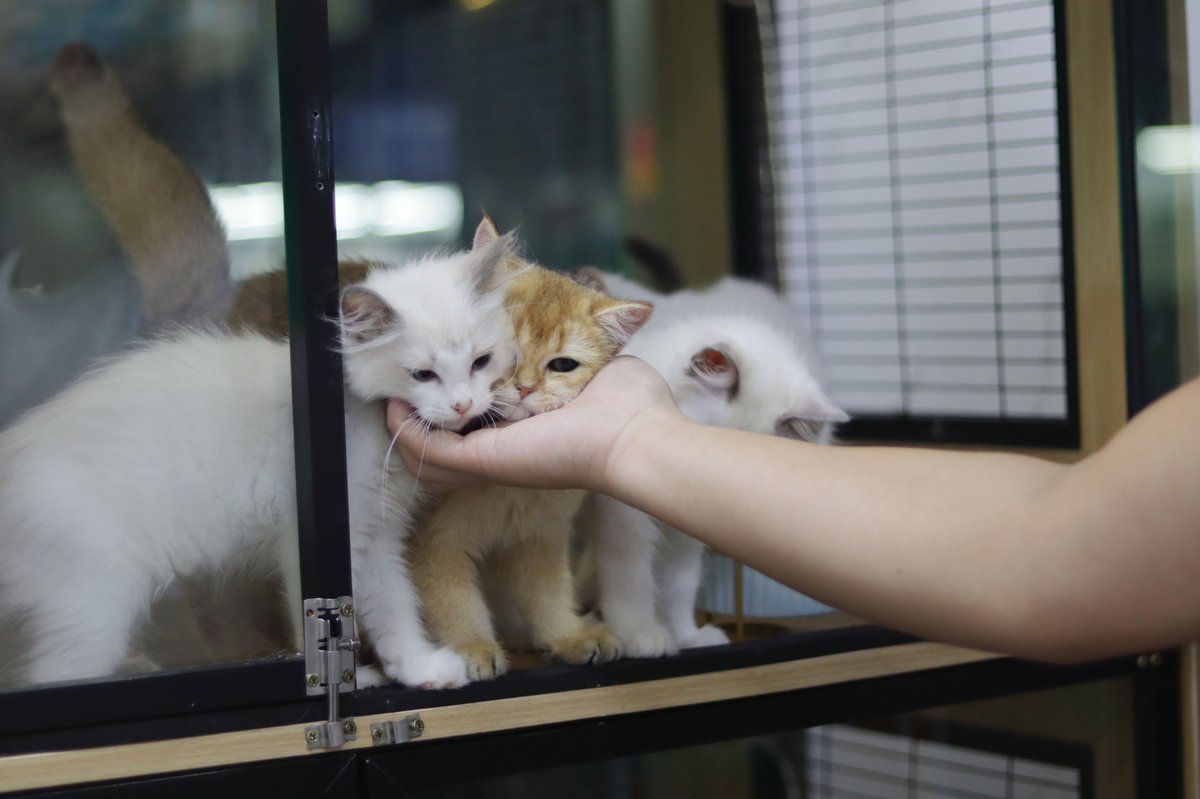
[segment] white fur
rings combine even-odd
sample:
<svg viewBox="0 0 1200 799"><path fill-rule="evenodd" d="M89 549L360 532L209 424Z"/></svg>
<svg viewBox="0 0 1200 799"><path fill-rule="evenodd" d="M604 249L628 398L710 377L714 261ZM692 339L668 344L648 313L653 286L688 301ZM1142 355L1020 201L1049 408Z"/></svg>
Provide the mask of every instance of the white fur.
<svg viewBox="0 0 1200 799"><path fill-rule="evenodd" d="M645 360L665 377L682 412L703 423L774 435L783 419L798 418L814 422L816 443L831 443L834 424L849 418L827 398L814 375L816 367L796 310L765 287L730 277L704 291L686 291L667 296L656 295L625 279L607 280L614 296L653 300L656 314L622 351ZM694 604L702 573L703 544L637 510L603 495L590 495L576 522L594 548L596 601L606 623L620 641L626 656L655 657L687 648L728 642L724 633L711 625L696 627ZM736 394L713 387L691 369L692 357L710 347L719 348L736 365L738 376Z"/></svg>
<svg viewBox="0 0 1200 799"><path fill-rule="evenodd" d="M120 667L156 593L178 575L217 572L231 562L259 562L264 572L283 573L296 647L301 623L289 347L257 335L194 331L149 344L100 368L0 434L0 604L25 624L30 647L25 658L6 653L0 668L24 681L38 682L106 676ZM503 282L484 291L471 283L480 258L462 254L374 272L365 283L390 305L399 330L347 353L346 423L353 583L359 620L389 678L412 685L449 686L465 682L465 664L454 652L433 647L423 631L402 545L422 496L397 458L383 468L390 447L382 399L394 395L408 400L429 420L442 421L452 392L466 385L478 415L494 403L490 387L507 373L515 356L511 326L502 304ZM413 368L436 369L447 378L418 384L408 372ZM488 366L473 374L469 365L485 350L494 353Z"/></svg>

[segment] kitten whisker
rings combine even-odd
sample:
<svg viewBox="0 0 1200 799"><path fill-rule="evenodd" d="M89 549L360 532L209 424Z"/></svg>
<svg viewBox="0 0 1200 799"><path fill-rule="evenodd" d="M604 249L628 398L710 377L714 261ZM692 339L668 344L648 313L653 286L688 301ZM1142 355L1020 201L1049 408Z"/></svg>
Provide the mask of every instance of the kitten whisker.
<svg viewBox="0 0 1200 799"><path fill-rule="evenodd" d="M398 427L396 433L391 438L384 458L381 479L381 484L385 486L388 482L391 458L394 451L394 447L401 434L410 429L410 425L415 425L419 428L424 427L428 437L429 424L415 408ZM388 507L386 491L381 491L381 511L382 521L386 524ZM415 485L414 490L404 508L406 512L416 491ZM419 480L419 472L416 479Z"/></svg>

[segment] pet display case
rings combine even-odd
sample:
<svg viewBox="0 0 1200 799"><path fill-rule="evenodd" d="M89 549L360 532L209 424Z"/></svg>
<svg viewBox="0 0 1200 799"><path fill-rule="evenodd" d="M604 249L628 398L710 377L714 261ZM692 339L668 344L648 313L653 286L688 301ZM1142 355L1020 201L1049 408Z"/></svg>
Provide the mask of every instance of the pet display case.
<svg viewBox="0 0 1200 799"><path fill-rule="evenodd" d="M795 55L782 44L814 44L831 31L886 38L884 94L910 77L895 63L897 30L925 25L984 26L981 50L988 67L1002 67L993 43L1019 39L1020 26L1001 31L1003 13L1025 8L1043 16L1054 51L1009 57L1054 72L1051 109L1040 108L1037 158L1052 152L1056 225L1034 224L1062 235L1052 247L1054 304L1034 311L1060 319L1061 358L1043 364L1060 374L1054 419L934 415L899 405L853 433L945 443L980 441L1015 449L1049 443L1052 457L1071 459L1098 447L1126 418L1123 305L1118 147L1129 139L1118 127L1111 9L1080 1L983 3L973 11L928 9L905 28L884 3L813 3L825 15L849 14L847 23L818 31L806 3L603 0L418 0L402 3L296 0L254 4L205 0L183 4L107 0L86 5L0 6L0 35L14 42L5 68L26 82L3 101L32 112L41 73L65 41L86 37L121 76L143 75L128 91L170 98L145 122L201 173L225 226L233 275L245 278L286 254L301 582L310 616L304 654L249 646L242 637L268 636L235 602L212 607L208 618L238 656L209 650L165 668L88 681L0 689L0 792L62 796L198 795L265 788L334 796L435 795L445 786L973 702L1059 687L1132 681L1138 715L1105 720L1137 731L1139 786L1169 772L1178 744L1166 731L1174 717L1176 654L1154 653L1074 667L1047 666L920 640L833 612L746 614L739 597L714 617L738 634L730 645L588 667L560 666L531 657L500 679L442 692L393 686L354 689L353 661L339 645L353 636L341 364L334 343L338 253L385 258L458 243L483 206L504 226L517 225L537 258L552 266L628 265L618 230L659 241L699 276L731 271L779 282L809 305L820 300L788 249L804 238L778 229L829 186L810 176L787 190L776 103ZM11 115L4 164L33 186L48 173L19 151L49 130ZM986 226L988 262L999 269L1010 230L996 226L1001 202L988 196ZM21 246L17 196L9 191L0 230L5 251ZM903 172L909 152L889 139L878 162ZM131 20L163 38L131 45L120 27ZM44 154L65 175L69 162L60 132ZM93 219L94 244L115 257L120 248ZM1000 289L988 299L994 320L1030 308L1005 309ZM885 16L876 30L852 13L877 6ZM809 170L826 166L818 148L800 158ZM888 209L899 217L906 195L898 183ZM875 240L901 243L906 233L877 229ZM990 91L983 127L999 125ZM1023 391L1000 388L997 408ZM1118 0L1117 16L1146 14ZM918 376L896 372L904 394ZM883 139L905 132L885 121ZM999 166L981 178L972 181L1001 181ZM833 262L862 254L830 250ZM984 154L1005 149L986 137ZM1030 433L1055 427L1048 441ZM911 68L940 75L935 64Z"/></svg>

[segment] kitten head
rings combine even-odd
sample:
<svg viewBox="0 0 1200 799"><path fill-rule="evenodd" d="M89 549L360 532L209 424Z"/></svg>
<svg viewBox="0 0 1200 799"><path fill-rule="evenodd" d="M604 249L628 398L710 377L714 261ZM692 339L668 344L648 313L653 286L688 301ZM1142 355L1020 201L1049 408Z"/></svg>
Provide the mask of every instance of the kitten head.
<svg viewBox="0 0 1200 799"><path fill-rule="evenodd" d="M513 236L500 236L486 216L477 230L471 251L427 258L399 266L373 268L362 282L346 287L341 294L340 330L347 382L352 392L363 399L400 398L414 406L417 417L429 425L458 431L488 411L515 402L515 393L508 382L517 354L511 323L503 300L513 278L530 265L515 256Z"/></svg>
<svg viewBox="0 0 1200 799"><path fill-rule="evenodd" d="M649 319L653 306L646 302L617 300L550 270L536 267L520 274L511 283L507 303L513 321L520 357L513 381L518 403L505 415L511 419L520 419L560 407L578 395L597 372L622 349L631 336Z"/></svg>
<svg viewBox="0 0 1200 799"><path fill-rule="evenodd" d="M647 360L665 376L683 413L704 423L825 444L831 442L836 425L849 419L823 392L801 347L792 337L774 326L746 316L728 315L689 319L668 325L638 337L626 351Z"/></svg>

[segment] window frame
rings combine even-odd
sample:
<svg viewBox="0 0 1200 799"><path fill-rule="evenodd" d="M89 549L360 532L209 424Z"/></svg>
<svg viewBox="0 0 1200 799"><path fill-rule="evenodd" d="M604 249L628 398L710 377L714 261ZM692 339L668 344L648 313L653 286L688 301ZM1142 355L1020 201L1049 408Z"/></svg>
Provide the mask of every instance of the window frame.
<svg viewBox="0 0 1200 799"><path fill-rule="evenodd" d="M333 331L327 320L336 314L336 239L333 226L333 184L326 0L277 0L285 174L285 203L296 403L307 403L297 415L297 458L304 596L350 596L345 493L325 492L330 479L346 488L340 360L332 350ZM260 729L324 719L325 699L305 697L301 657L273 661L222 665L0 694L0 791L7 756L56 749L76 750L119 743L180 739L220 732ZM463 767L463 755L497 746L514 753L530 752L530 744L557 735L587 743L595 758L641 746L665 748L686 742L741 737L751 730L784 729L842 719L868 708L911 709L1137 672L1137 660L1131 657L1071 668L1052 667L1002 658L726 701L688 705L649 713L623 706L610 717L583 723L524 728L434 743L460 779L474 773ZM394 686L356 692L343 699L344 714L358 716L641 683L686 676L728 673L763 665L810 661L830 654L884 652L919 640L878 626L860 625L685 652L665 660L623 660L595 668L549 667L521 671L455 691L425 691ZM395 763L433 779L427 747L385 749ZM312 435L315 422L337 420L320 434ZM561 753L545 747L546 762L560 762ZM504 766L493 760L479 766L479 774Z"/></svg>
<svg viewBox="0 0 1200 799"><path fill-rule="evenodd" d="M1078 449L1081 445L1080 383L1076 299L1075 230L1067 47L1066 0L1052 0L1054 24L1063 298L1066 418L1050 420L961 415L907 414L855 414L849 422L839 427L839 438L850 441L904 442L945 445L979 445L1044 449ZM775 235L775 207L773 175L767 156L769 132L767 126L766 88L760 70L746 65L761 65L758 10L755 3L725 3L725 64L728 102L729 155L732 187L733 264L735 273L779 287L781 279Z"/></svg>

